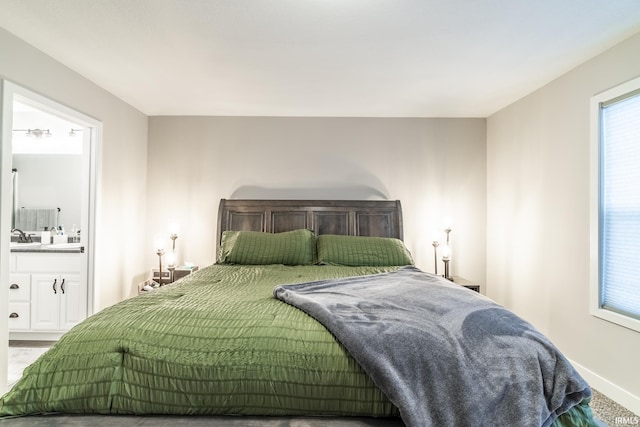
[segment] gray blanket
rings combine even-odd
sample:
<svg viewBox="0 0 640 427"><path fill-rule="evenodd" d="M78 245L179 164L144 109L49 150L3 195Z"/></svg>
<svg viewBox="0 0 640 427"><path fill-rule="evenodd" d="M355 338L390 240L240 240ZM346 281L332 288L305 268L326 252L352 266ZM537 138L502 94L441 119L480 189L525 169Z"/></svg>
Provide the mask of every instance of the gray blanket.
<svg viewBox="0 0 640 427"><path fill-rule="evenodd" d="M589 387L560 352L530 324L483 296L439 277L425 273L414 267L404 267L394 272L374 275L281 286L274 288L274 297L301 309L322 323L338 339L400 411L403 421L409 426L549 426L563 413L591 395Z"/></svg>

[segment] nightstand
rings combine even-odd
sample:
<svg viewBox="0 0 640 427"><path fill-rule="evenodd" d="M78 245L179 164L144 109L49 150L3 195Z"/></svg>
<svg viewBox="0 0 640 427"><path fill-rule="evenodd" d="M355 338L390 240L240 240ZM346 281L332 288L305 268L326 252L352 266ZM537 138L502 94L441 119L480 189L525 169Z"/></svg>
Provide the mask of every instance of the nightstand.
<svg viewBox="0 0 640 427"><path fill-rule="evenodd" d="M480 285L474 283L469 281L468 280L458 276L454 276L453 278L453 282L457 284L465 287L476 292L480 293Z"/></svg>
<svg viewBox="0 0 640 427"><path fill-rule="evenodd" d="M166 271L163 267L162 276L162 280L161 282L163 286L172 284L174 282L198 270L199 266L182 266L180 267L176 267L173 272L173 280L171 280L171 272L167 267ZM152 273L152 280L160 283L159 277L158 270L153 268Z"/></svg>
<svg viewBox="0 0 640 427"><path fill-rule="evenodd" d="M183 266L175 269L173 273L173 277L174 281L176 281L198 270L200 268L197 266Z"/></svg>
<svg viewBox="0 0 640 427"><path fill-rule="evenodd" d="M171 281L170 277L170 271L163 268L162 275L162 286L167 286L199 269L199 266L182 266L174 269L173 274L173 282ZM158 288L159 276L157 269L152 269L152 278L142 283L138 284L138 293L140 294L148 292L143 289L145 285L149 285L156 289Z"/></svg>

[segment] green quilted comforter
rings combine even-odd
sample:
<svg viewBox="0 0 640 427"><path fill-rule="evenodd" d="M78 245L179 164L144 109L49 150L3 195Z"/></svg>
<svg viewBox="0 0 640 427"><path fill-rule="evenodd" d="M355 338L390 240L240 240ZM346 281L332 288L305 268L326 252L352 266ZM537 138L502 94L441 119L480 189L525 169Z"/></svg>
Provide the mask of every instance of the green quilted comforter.
<svg viewBox="0 0 640 427"><path fill-rule="evenodd" d="M253 266L213 265L197 272L170 286L118 303L92 316L66 334L46 353L26 370L22 379L0 401L0 416L52 413L121 414L162 414L307 415L398 416L397 410L345 350L323 326L301 311L273 298L272 292L275 285L390 271L396 268L319 266ZM558 419L556 427L590 425L590 411L586 401Z"/></svg>

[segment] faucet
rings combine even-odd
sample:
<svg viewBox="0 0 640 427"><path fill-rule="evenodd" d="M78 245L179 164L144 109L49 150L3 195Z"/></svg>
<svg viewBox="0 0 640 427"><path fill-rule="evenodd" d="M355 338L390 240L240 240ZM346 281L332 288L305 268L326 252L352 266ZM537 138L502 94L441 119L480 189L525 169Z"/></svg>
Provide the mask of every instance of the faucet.
<svg viewBox="0 0 640 427"><path fill-rule="evenodd" d="M22 230L15 228L11 230L11 234L14 234L15 232L19 233L18 243L31 243L32 241L31 235L26 235Z"/></svg>

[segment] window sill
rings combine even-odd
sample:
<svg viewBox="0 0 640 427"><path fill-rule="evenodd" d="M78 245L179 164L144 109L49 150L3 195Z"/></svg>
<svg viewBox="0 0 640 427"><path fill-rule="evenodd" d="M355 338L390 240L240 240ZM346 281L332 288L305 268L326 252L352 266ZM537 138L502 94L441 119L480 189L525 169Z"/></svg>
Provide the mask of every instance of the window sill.
<svg viewBox="0 0 640 427"><path fill-rule="evenodd" d="M635 331L640 333L640 320L636 319L608 310L600 308L596 308L591 310L591 314L594 316L621 326Z"/></svg>

